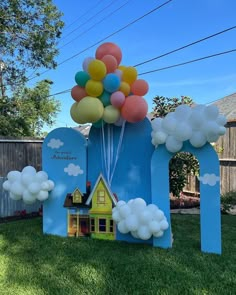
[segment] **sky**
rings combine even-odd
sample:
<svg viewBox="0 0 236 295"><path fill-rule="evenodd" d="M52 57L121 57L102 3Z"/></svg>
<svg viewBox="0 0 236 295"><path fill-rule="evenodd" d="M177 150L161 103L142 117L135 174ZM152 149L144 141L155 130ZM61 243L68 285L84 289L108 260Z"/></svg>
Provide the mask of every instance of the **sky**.
<svg viewBox="0 0 236 295"><path fill-rule="evenodd" d="M82 70L82 63L86 57L95 57L95 53L98 46L105 42L113 42L120 47L123 55L121 64L127 66L133 66L198 40L232 27L236 25L235 15L236 7L236 0L172 0L159 9L155 9L169 0L86 0L72 0L68 1L60 0L53 0L53 2L63 14L62 20L66 23L58 45L60 52L56 59L59 64L72 56L76 56L58 66L55 70L49 70L29 82L29 86L33 87L38 80L49 79L53 81L51 95L72 88L75 84L74 76L77 72ZM142 75L142 73L181 63L226 51L236 49L236 28L217 36L140 66L136 67L140 79L145 79L149 85L149 91L145 96L151 113L153 106L152 100L156 95L170 97L190 96L198 104L207 104L236 92L236 51L226 54L181 66ZM74 127L78 125L70 118L70 108L74 102L69 92L54 97L61 102L61 111L56 118L56 122L51 128L45 127L47 132L59 127Z"/></svg>

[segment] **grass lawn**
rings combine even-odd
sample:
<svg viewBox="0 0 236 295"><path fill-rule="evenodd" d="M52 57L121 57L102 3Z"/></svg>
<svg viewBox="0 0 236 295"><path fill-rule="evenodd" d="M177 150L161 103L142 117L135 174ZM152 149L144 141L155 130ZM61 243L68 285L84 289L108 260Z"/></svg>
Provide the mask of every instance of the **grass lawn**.
<svg viewBox="0 0 236 295"><path fill-rule="evenodd" d="M174 236L173 248L168 250L156 248L146 245L135 245L122 242L95 240L79 238L64 238L42 234L42 218L0 224L0 295L7 295L30 294L41 295L45 294L52 295L73 295L84 294L93 295L156 294L218 294L223 295L236 294L236 216L222 215L222 232L223 252L222 256L211 254L205 254L200 251L200 233L199 216L193 215L172 215L172 225Z"/></svg>

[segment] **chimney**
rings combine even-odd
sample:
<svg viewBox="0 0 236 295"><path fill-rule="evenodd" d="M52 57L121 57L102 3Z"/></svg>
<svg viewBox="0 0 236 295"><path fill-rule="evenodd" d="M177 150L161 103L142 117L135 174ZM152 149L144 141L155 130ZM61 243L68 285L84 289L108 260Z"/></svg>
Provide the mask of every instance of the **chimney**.
<svg viewBox="0 0 236 295"><path fill-rule="evenodd" d="M91 192L91 183L92 182L88 181L86 183L86 193L89 195Z"/></svg>

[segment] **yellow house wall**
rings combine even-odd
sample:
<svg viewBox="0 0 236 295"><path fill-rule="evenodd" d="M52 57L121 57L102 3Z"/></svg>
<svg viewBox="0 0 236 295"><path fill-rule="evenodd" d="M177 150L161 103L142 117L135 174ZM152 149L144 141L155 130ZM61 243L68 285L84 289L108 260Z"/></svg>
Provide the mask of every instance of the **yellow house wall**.
<svg viewBox="0 0 236 295"><path fill-rule="evenodd" d="M98 183L96 190L95 188L94 196L93 194L92 199L92 207L90 211L90 213L104 213L111 214L112 206L112 201L109 195L108 191L105 186L102 180ZM97 196L97 192L100 190L104 190L105 192L105 204L101 203L98 203Z"/></svg>

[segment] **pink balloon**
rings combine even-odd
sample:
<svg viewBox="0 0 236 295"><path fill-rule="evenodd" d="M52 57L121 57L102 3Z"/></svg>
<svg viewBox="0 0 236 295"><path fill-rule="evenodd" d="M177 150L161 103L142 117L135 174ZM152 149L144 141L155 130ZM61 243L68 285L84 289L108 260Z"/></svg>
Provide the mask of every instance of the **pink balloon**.
<svg viewBox="0 0 236 295"><path fill-rule="evenodd" d="M115 57L117 61L118 64L120 64L122 57L122 53L120 48L115 44L110 42L108 42L101 44L97 49L95 55L97 59L101 59L106 55L111 55Z"/></svg>
<svg viewBox="0 0 236 295"><path fill-rule="evenodd" d="M81 87L77 85L75 86L71 89L71 95L74 100L78 102L87 95L85 88Z"/></svg>
<svg viewBox="0 0 236 295"><path fill-rule="evenodd" d="M146 117L148 109L148 107L147 103L143 97L135 95L131 95L127 97L126 96L125 102L121 109L121 114L123 118L127 121L131 123L135 123L141 121Z"/></svg>
<svg viewBox="0 0 236 295"><path fill-rule="evenodd" d="M123 105L125 101L125 97L124 93L120 91L117 91L113 93L112 94L110 98L111 103L114 107L119 108L123 106L121 105Z"/></svg>
<svg viewBox="0 0 236 295"><path fill-rule="evenodd" d="M116 70L118 65L117 62L116 58L114 56L110 55L106 55L102 57L101 60L102 61L103 61L106 66L107 72L108 73L112 73Z"/></svg>
<svg viewBox="0 0 236 295"><path fill-rule="evenodd" d="M131 86L131 92L135 95L143 96L144 95L148 92L149 87L147 82L146 81L142 79L137 79L139 80L135 80Z"/></svg>

